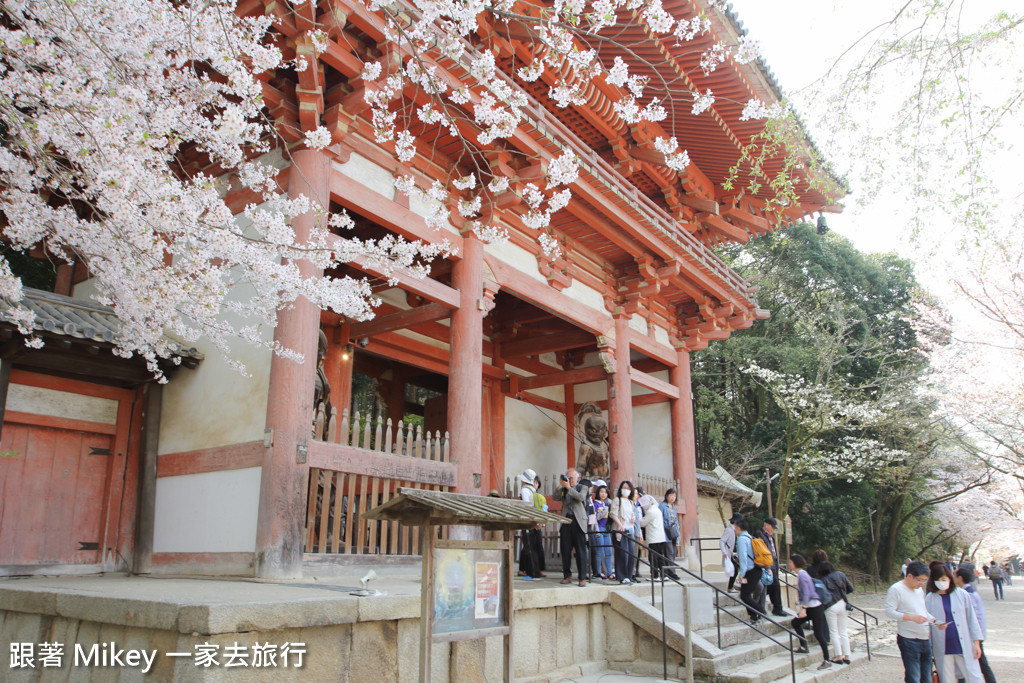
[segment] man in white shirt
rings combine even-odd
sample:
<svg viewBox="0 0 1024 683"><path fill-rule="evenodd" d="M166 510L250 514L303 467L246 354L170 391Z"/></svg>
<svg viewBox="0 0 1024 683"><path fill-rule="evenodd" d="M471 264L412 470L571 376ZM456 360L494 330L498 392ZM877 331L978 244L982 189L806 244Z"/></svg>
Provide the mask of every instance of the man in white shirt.
<svg viewBox="0 0 1024 683"><path fill-rule="evenodd" d="M897 620L897 642L905 669L905 683L930 683L932 657L929 636L929 625L934 619L930 616L925 604L924 587L929 577L928 567L922 562L914 561L907 565L906 576L888 589L885 605L887 617Z"/></svg>
<svg viewBox="0 0 1024 683"><path fill-rule="evenodd" d="M728 524L720 537L720 548L723 558L722 560L724 572L729 579L727 589L729 592L733 592L735 583L738 573L738 560L735 553L736 539L736 534L734 524L743 517L737 513L731 517Z"/></svg>

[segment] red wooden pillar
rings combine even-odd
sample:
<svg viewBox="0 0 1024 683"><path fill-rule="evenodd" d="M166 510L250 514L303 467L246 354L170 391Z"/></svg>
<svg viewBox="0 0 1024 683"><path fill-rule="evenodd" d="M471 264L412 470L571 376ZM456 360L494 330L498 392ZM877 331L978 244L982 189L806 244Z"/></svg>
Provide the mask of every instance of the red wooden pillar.
<svg viewBox="0 0 1024 683"><path fill-rule="evenodd" d="M670 382L679 389L679 398L671 400L671 421L674 477L680 481L680 490L678 496L682 503L677 509L683 514L680 526L680 543L684 552L690 551L689 538L699 536L699 521L698 517L695 439L695 429L692 399L690 356L687 350L681 348L677 350L677 364L670 369Z"/></svg>
<svg viewBox="0 0 1024 683"><path fill-rule="evenodd" d="M611 477L617 483L627 479L632 480L635 474L633 452L631 383L630 372L629 322L627 316L619 314L615 318L615 339L614 362L615 372L608 377L609 414L609 441L612 463Z"/></svg>
<svg viewBox="0 0 1024 683"><path fill-rule="evenodd" d="M331 388L331 402L333 407L337 409L337 417L339 430L343 411L351 406L351 393L354 353L349 347L349 336L351 324L346 322L333 329L326 332L329 341L327 355L324 362L324 370Z"/></svg>
<svg viewBox="0 0 1024 683"><path fill-rule="evenodd" d="M256 578L293 578L301 576L308 474L305 452L311 433L320 311L307 299L300 297L293 306L278 312L275 341L304 355L302 364L274 355L271 363L266 425L271 445L264 450L254 566ZM322 208L329 206L330 160L322 152L302 149L293 153L293 171L290 175L289 196L305 194ZM297 241L307 239L317 218L312 211L292 220ZM317 277L322 272L306 261L299 261L298 268L303 277Z"/></svg>
<svg viewBox="0 0 1024 683"><path fill-rule="evenodd" d="M577 449L575 433L575 416L574 385L567 383L564 387L564 414L566 427L567 451L567 469L571 469L576 467L577 459Z"/></svg>
<svg viewBox="0 0 1024 683"><path fill-rule="evenodd" d="M463 242L463 258L454 265L451 284L460 292L459 308L452 312L450 331L449 383L448 400L448 428L450 435L450 460L458 464L456 492L479 495L482 484L482 360L484 303L483 298L483 244L470 233L466 233Z"/></svg>

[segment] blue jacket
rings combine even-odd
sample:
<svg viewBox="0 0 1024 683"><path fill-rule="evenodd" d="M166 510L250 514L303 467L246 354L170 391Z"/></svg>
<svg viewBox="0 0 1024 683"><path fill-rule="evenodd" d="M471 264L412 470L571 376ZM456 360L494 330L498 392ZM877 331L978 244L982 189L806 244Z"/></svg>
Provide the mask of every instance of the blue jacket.
<svg viewBox="0 0 1024 683"><path fill-rule="evenodd" d="M739 576L743 576L755 566L754 562L752 546L752 538L749 532L744 531L737 537L736 544L736 551L739 561Z"/></svg>

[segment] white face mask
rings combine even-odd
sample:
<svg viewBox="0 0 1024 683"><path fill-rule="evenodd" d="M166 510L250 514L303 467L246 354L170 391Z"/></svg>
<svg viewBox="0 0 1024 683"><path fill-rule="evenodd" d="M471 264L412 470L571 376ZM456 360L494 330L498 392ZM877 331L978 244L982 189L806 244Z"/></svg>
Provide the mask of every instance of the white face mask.
<svg viewBox="0 0 1024 683"><path fill-rule="evenodd" d="M940 581L935 581L934 583L936 588L940 591L944 591L948 589L951 583L947 580L942 580Z"/></svg>
<svg viewBox="0 0 1024 683"><path fill-rule="evenodd" d="M624 489L620 491L620 497L625 498L629 498L631 491L627 489Z"/></svg>

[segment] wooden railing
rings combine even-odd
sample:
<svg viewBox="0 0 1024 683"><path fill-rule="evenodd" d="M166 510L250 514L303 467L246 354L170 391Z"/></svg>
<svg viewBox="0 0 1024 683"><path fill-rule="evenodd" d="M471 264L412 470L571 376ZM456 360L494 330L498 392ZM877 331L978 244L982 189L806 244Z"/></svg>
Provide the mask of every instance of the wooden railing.
<svg viewBox="0 0 1024 683"><path fill-rule="evenodd" d="M307 510L305 552L327 554L386 555L418 555L420 551L419 527L363 519L364 512L390 500L398 487L405 487L447 491L450 487L311 468Z"/></svg>
<svg viewBox="0 0 1024 683"><path fill-rule="evenodd" d="M444 462L449 462L449 433L424 431L421 425L406 424L400 420L394 426L391 419L362 417L357 410L350 421L348 410L343 410L339 420L337 408L332 408L329 420L324 405L321 401L316 411L313 426L313 433L316 440L386 453Z"/></svg>

